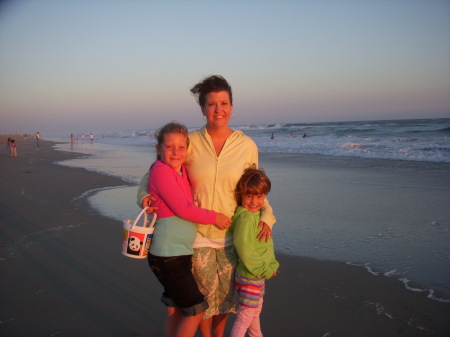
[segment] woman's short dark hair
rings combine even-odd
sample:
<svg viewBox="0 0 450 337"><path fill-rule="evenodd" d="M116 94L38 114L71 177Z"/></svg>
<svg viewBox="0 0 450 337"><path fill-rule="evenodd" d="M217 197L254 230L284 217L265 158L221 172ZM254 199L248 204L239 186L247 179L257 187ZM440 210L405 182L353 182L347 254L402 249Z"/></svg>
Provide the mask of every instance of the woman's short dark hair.
<svg viewBox="0 0 450 337"><path fill-rule="evenodd" d="M230 103L233 104L232 91L231 87L228 83L222 76L218 75L212 75L207 77L200 82L193 86L190 91L195 97L200 106L203 107L205 104L206 99L206 95L211 92L227 91L229 95Z"/></svg>

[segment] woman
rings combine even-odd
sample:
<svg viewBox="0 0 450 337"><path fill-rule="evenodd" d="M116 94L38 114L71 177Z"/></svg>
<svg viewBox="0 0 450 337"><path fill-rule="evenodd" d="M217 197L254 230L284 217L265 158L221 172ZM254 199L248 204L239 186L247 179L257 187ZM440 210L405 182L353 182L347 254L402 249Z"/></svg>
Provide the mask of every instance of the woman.
<svg viewBox="0 0 450 337"><path fill-rule="evenodd" d="M237 206L234 197L234 192L236 185L244 170L254 164L258 165L258 149L252 139L244 135L242 131L232 130L229 126L229 121L232 115L233 107L232 89L222 76L213 75L196 84L191 90L201 108L202 113L206 120L206 125L199 130L193 132L189 135L190 143L188 155L185 164L192 187L195 203L200 207L210 209L228 216L232 217ZM232 238L228 231L220 229L214 225L197 225L197 236L193 246L194 250L193 261L193 273L201 291L204 295L209 307L199 328L203 337L210 337L212 328L214 337L223 337L227 319L230 312L235 312L234 289L234 274L237 258L233 245ZM258 238L262 239L271 237L271 227L275 222L271 207L266 199L262 212L260 225L264 228ZM150 205L151 197L146 191L148 175L144 175L138 193L138 203L141 207Z"/></svg>

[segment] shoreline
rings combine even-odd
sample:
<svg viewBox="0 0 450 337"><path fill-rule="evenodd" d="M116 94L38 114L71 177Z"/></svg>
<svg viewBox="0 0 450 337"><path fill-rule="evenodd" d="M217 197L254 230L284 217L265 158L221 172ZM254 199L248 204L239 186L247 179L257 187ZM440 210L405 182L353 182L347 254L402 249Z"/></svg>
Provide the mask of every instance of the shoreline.
<svg viewBox="0 0 450 337"><path fill-rule="evenodd" d="M65 336L95 335L100 336L161 336L165 309L159 301L161 288L151 273L146 262L127 258L120 254L122 223L100 215L90 207L85 197L81 197L86 191L106 187L132 185L118 178L86 170L53 164L54 162L72 158L81 158L87 155L53 150L53 142L43 141L37 148L33 138L25 142L17 138L18 144L18 158L10 158L4 149L0 157L1 249L2 275L0 333L4 336L47 336L58 334ZM363 268L339 262L277 254L281 266L279 275L267 283L267 293L261 319L263 332L267 336L343 336L447 336L450 332L450 304L427 299L424 294L407 291L398 279L371 275ZM226 331L230 331L235 316L231 314Z"/></svg>

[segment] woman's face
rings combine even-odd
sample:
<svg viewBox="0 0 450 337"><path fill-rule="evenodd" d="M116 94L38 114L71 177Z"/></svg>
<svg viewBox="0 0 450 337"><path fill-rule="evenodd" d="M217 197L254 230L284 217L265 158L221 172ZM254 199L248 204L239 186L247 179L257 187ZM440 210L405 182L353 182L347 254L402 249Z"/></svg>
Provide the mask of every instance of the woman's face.
<svg viewBox="0 0 450 337"><path fill-rule="evenodd" d="M233 106L230 101L229 95L227 91L220 91L218 92L211 92L206 95L205 104L202 108L202 112L205 117L207 121L207 126L214 127L216 128L225 126L228 127L228 123L233 111Z"/></svg>

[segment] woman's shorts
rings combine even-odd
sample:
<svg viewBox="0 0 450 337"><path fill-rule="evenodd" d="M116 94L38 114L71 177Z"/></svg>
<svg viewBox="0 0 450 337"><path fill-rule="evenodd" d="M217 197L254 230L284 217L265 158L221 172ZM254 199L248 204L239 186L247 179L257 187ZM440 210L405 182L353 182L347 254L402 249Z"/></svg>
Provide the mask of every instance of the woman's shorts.
<svg viewBox="0 0 450 337"><path fill-rule="evenodd" d="M192 255L177 256L171 257L160 257L148 253L148 262L153 272L159 281L164 286L164 291L161 300L167 307L178 307L182 311L184 316L194 316L206 311L209 305L205 302L203 294L200 292L196 282L192 273Z"/></svg>
<svg viewBox="0 0 450 337"><path fill-rule="evenodd" d="M200 290L204 295L209 307L203 319L207 319L213 316L221 314L235 313L234 280L234 276L237 259L237 255L233 246L222 249L218 249L206 247L198 248L194 248L193 263L193 268L194 276Z"/></svg>

